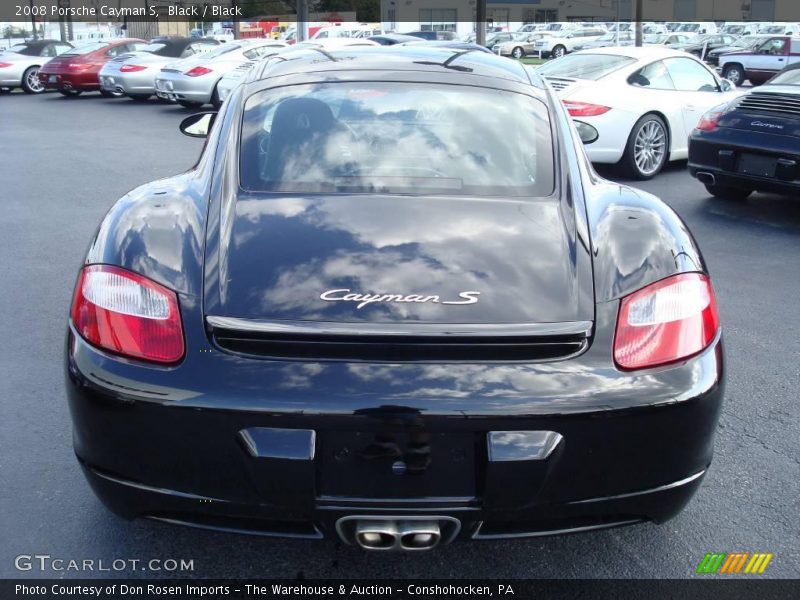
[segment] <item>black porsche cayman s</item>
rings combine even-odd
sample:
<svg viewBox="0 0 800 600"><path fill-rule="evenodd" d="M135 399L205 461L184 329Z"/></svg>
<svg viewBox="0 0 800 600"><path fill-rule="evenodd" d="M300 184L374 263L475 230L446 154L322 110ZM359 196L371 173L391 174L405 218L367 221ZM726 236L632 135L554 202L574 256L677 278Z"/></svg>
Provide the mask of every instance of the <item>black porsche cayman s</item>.
<svg viewBox="0 0 800 600"><path fill-rule="evenodd" d="M553 91L516 61L471 51L411 47L289 51L257 68L216 114L192 115L181 126L187 134L208 136L198 165L186 173L137 188L116 203L102 222L77 279L67 338L67 387L77 456L95 493L116 513L221 530L305 538L336 537L371 550L423 550L458 539L513 538L597 529L646 521L662 522L676 514L691 498L711 463L713 438L723 394L723 350L714 293L700 251L684 223L657 197L597 178L580 144L593 138L589 125L573 126Z"/></svg>

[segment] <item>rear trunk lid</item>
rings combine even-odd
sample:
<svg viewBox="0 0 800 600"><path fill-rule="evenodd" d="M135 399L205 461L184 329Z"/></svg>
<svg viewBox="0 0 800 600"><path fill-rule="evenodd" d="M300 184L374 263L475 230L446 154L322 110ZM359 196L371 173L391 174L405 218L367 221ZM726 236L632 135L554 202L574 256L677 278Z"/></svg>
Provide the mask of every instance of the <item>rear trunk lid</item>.
<svg viewBox="0 0 800 600"><path fill-rule="evenodd" d="M410 323L440 325L472 324L500 330L504 324L544 324L539 330L585 329L594 317L593 286L588 249L576 241L573 209L553 197L518 200L344 195L271 198L242 192L222 221L216 244L210 242L206 262L205 315L274 323L283 321L372 324L378 328ZM553 324L583 324L561 327Z"/></svg>
<svg viewBox="0 0 800 600"><path fill-rule="evenodd" d="M736 129L785 136L800 137L800 93L795 86L768 85L743 96L737 100L734 109L724 114L718 123L719 127Z"/></svg>

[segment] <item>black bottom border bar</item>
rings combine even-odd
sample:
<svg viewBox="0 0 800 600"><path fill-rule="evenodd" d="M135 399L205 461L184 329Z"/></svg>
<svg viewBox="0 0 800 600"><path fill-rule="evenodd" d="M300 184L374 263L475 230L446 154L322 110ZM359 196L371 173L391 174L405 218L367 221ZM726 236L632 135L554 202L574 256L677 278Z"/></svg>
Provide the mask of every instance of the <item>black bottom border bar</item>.
<svg viewBox="0 0 800 600"><path fill-rule="evenodd" d="M568 598L572 600L589 600L643 598L650 600L692 600L742 598L757 600L780 600L800 597L800 579L761 579L751 576L709 576L685 580L527 580L511 579L459 580L447 579L361 580L357 579L306 580L134 579L40 579L0 579L0 598L7 600L14 598L36 598L57 599L98 598L103 600L132 599L168 600L177 599L278 599L335 598L339 599L374 598L385 600L423 598L493 598L534 599Z"/></svg>

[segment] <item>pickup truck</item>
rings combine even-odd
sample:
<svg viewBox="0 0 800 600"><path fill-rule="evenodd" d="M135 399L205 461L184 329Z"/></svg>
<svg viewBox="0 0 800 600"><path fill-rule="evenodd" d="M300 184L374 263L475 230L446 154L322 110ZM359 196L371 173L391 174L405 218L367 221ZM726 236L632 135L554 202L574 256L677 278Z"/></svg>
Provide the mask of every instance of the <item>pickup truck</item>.
<svg viewBox="0 0 800 600"><path fill-rule="evenodd" d="M760 44L752 48L720 55L718 72L724 77L740 87L747 79L754 85L759 85L765 82L788 65L800 62L800 37L780 36L768 37Z"/></svg>

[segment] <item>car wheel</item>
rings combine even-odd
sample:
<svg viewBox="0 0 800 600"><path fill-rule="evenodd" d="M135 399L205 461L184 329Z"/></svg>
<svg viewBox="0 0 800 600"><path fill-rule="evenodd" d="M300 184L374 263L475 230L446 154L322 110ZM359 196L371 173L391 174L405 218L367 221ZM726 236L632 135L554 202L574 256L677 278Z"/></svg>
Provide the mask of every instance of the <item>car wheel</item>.
<svg viewBox="0 0 800 600"><path fill-rule="evenodd" d="M726 65L723 71L723 77L729 80L737 86L743 85L745 79L745 75L742 66L737 64Z"/></svg>
<svg viewBox="0 0 800 600"><path fill-rule="evenodd" d="M750 189L714 184L706 184L705 187L709 194L717 198L728 200L734 200L741 201L746 199L754 191Z"/></svg>
<svg viewBox="0 0 800 600"><path fill-rule="evenodd" d="M133 100L139 102L147 101L151 96L150 94L131 94L127 95Z"/></svg>
<svg viewBox="0 0 800 600"><path fill-rule="evenodd" d="M39 66L34 66L29 68L24 72L21 83L21 86L24 92L30 94L36 94L41 93L45 90L44 86L40 81L38 76L39 70Z"/></svg>
<svg viewBox="0 0 800 600"><path fill-rule="evenodd" d="M647 114L637 121L630 134L622 162L628 174L634 178L640 180L650 179L660 172L667 160L669 145L669 139L666 125L661 118L653 114Z"/></svg>
<svg viewBox="0 0 800 600"><path fill-rule="evenodd" d="M202 103L198 102L182 100L178 100L177 103L183 107L189 109L194 109L202 107Z"/></svg>
<svg viewBox="0 0 800 600"><path fill-rule="evenodd" d="M553 49L552 54L554 58L558 58L563 57L566 53L566 48L562 45L558 45Z"/></svg>
<svg viewBox="0 0 800 600"><path fill-rule="evenodd" d="M113 92L104 90L100 90L100 93L102 97L109 98L118 98L123 96L124 94L120 92Z"/></svg>
<svg viewBox="0 0 800 600"><path fill-rule="evenodd" d="M79 96L82 92L83 91L71 89L58 89L59 93L66 97L75 97Z"/></svg>
<svg viewBox="0 0 800 600"><path fill-rule="evenodd" d="M222 105L222 101L219 96L218 89L218 84L214 89L211 99L211 104L215 109L219 109Z"/></svg>
<svg viewBox="0 0 800 600"><path fill-rule="evenodd" d="M524 55L524 50L520 47L515 47L512 51L512 56L516 59L520 59L525 56Z"/></svg>

